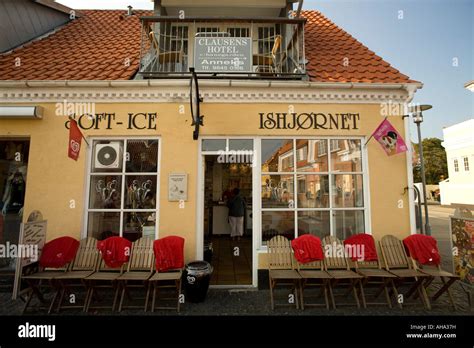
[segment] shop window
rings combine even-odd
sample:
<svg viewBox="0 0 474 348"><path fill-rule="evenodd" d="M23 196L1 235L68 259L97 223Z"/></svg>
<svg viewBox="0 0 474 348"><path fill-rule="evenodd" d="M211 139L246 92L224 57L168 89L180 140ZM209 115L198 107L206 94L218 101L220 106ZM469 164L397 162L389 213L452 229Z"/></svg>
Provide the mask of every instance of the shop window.
<svg viewBox="0 0 474 348"><path fill-rule="evenodd" d="M225 151L226 149L226 139L206 139L202 140L202 151Z"/></svg>
<svg viewBox="0 0 474 348"><path fill-rule="evenodd" d="M262 140L262 172L278 172L293 171L293 140L275 140Z"/></svg>
<svg viewBox="0 0 474 348"><path fill-rule="evenodd" d="M301 148L303 149L307 149L307 151L299 151L301 156L297 162L297 171L302 172L328 172L328 167L327 144L327 140L308 140L297 140L297 144L301 142L308 145Z"/></svg>
<svg viewBox="0 0 474 348"><path fill-rule="evenodd" d="M253 151L253 140L251 139L229 139L229 150L236 151Z"/></svg>
<svg viewBox="0 0 474 348"><path fill-rule="evenodd" d="M361 149L361 140L350 140L338 139L331 142L331 166L332 171L343 172L362 172Z"/></svg>
<svg viewBox="0 0 474 348"><path fill-rule="evenodd" d="M93 140L92 151L87 219L87 234L101 240L111 236L122 236L132 241L144 236L156 237L157 227L157 216L158 212L157 199L158 175L159 171L158 156L159 144L157 139L127 139L123 140Z"/></svg>
<svg viewBox="0 0 474 348"><path fill-rule="evenodd" d="M321 237L332 235L344 239L353 234L365 232L365 205L364 194L367 189L364 185L364 174L362 164L361 139L339 139L262 139L262 171L261 175L262 219L262 242L264 243L276 234L284 235L291 239L308 233Z"/></svg>

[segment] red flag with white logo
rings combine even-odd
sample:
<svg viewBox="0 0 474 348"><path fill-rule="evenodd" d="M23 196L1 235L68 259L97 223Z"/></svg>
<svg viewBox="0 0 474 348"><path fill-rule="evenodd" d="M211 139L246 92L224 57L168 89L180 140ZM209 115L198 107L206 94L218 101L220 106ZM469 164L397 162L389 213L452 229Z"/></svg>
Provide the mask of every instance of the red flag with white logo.
<svg viewBox="0 0 474 348"><path fill-rule="evenodd" d="M82 138L83 136L75 120L71 119L70 122L69 142L68 147L68 156L72 159L77 161L80 151Z"/></svg>

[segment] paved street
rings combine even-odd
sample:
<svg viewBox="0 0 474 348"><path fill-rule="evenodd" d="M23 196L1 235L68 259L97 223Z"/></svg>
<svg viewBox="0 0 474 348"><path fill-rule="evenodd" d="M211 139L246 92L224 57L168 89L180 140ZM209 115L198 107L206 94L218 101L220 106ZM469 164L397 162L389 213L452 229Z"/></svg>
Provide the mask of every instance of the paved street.
<svg viewBox="0 0 474 348"><path fill-rule="evenodd" d="M454 214L455 209L443 206L437 205L429 205L429 220L432 230L432 236L437 239L442 259L442 267L449 271L453 271L451 239L450 232L450 216ZM424 219L424 213L422 218Z"/></svg>

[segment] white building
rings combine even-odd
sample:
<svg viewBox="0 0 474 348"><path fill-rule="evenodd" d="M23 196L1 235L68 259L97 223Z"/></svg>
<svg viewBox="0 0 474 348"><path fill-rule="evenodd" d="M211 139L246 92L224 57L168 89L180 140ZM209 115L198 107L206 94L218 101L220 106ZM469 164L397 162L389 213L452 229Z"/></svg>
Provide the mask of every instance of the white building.
<svg viewBox="0 0 474 348"><path fill-rule="evenodd" d="M441 204L446 205L455 203L464 204L474 204L474 119L468 120L443 129L443 134L444 140L443 145L447 151L448 171L449 178L440 183Z"/></svg>

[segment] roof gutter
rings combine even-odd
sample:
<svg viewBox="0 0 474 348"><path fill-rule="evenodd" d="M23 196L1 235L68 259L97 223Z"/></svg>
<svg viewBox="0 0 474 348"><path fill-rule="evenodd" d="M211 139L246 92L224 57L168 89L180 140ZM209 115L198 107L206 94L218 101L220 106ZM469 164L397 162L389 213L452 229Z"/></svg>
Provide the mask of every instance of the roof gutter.
<svg viewBox="0 0 474 348"><path fill-rule="evenodd" d="M284 81L253 81L231 80L209 80L201 79L199 85L210 87L278 87L284 88L291 87L301 88L330 89L404 89L412 93L423 87L423 84L418 82L408 83L364 83L348 82L344 83L328 82ZM0 88L35 88L82 87L86 88L93 87L155 87L159 86L164 87L176 87L180 86L189 87L189 81L185 79L173 80L161 79L159 80L116 80L112 81L106 80L9 80L0 80Z"/></svg>

